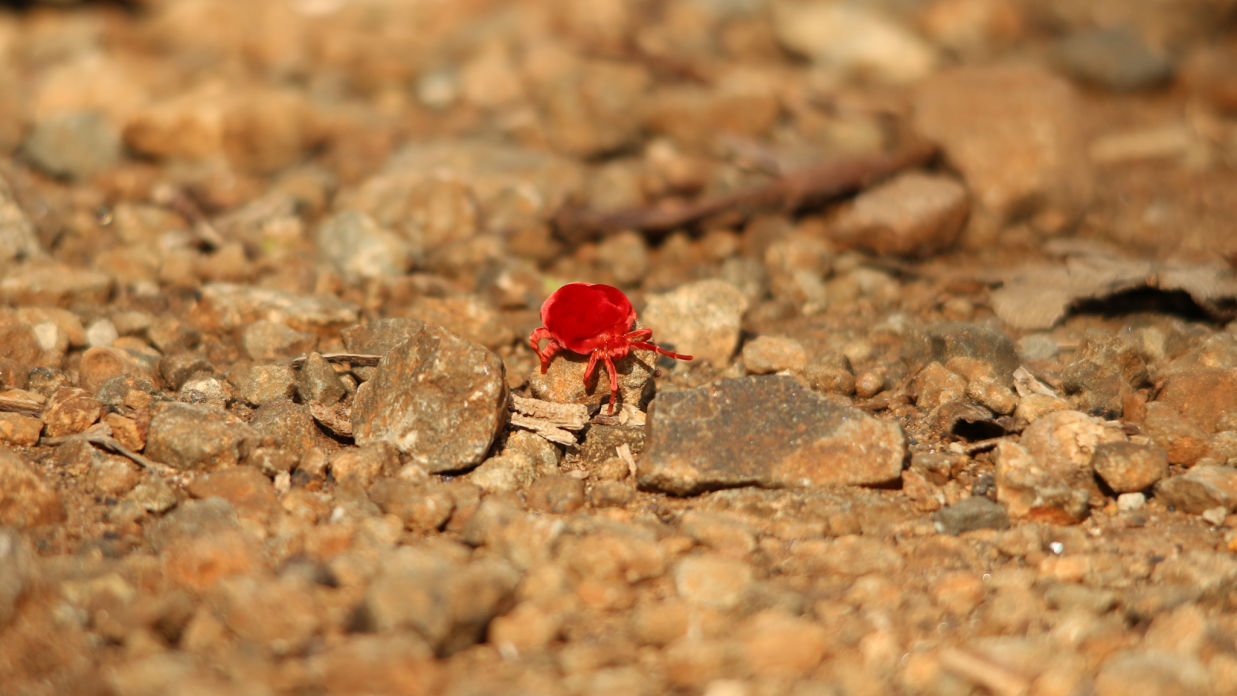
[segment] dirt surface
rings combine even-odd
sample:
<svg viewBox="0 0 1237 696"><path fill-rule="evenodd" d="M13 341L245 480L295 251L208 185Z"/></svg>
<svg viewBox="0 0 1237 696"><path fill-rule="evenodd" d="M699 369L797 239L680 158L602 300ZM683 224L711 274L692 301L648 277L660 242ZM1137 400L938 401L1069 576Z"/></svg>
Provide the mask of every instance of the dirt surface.
<svg viewBox="0 0 1237 696"><path fill-rule="evenodd" d="M0 26L0 693L17 695L298 694L1116 695L1237 693L1237 5L1228 0L882 0L450 0L137 0L3 4ZM585 383L587 357L561 350L545 371L527 341L547 295L569 281L611 284L627 294L655 343L692 361L637 350L616 362L617 411L604 369Z"/></svg>

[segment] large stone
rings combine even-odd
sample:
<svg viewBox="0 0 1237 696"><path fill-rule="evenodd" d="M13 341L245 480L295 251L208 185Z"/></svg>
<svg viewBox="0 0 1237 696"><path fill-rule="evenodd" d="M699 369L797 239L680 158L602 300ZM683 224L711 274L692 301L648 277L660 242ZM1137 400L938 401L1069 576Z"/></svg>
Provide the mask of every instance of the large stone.
<svg viewBox="0 0 1237 696"><path fill-rule="evenodd" d="M263 319L284 324L297 331L320 332L337 329L355 323L359 311L356 306L332 296L299 294L269 288L218 282L205 285L202 290L202 299L198 309L199 319L206 328L229 330L238 329Z"/></svg>
<svg viewBox="0 0 1237 696"><path fill-rule="evenodd" d="M647 447L638 463L638 480L642 487L683 495L717 488L747 485L770 487L842 484L874 485L899 480L905 449L904 435L896 422L874 418L855 408L829 400L785 376L758 376L723 380L709 386L663 394L650 406Z"/></svg>
<svg viewBox="0 0 1237 696"><path fill-rule="evenodd" d="M430 472L458 471L476 466L484 458L506 421L507 388L503 363L494 353L458 337L441 328L425 326L384 356L373 377L358 389L352 412L353 434L358 444L388 441Z"/></svg>

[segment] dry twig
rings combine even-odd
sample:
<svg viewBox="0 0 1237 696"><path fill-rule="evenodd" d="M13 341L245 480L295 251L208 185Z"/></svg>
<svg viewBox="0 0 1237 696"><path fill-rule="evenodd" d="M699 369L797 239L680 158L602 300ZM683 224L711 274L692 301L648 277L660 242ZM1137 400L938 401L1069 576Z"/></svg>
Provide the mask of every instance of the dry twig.
<svg viewBox="0 0 1237 696"><path fill-rule="evenodd" d="M320 355L324 360L334 363L346 363L356 366L377 366L383 356L370 354L340 353L329 353ZM303 355L292 359L291 366L298 369L308 359L308 355Z"/></svg>
<svg viewBox="0 0 1237 696"><path fill-rule="evenodd" d="M80 440L99 448L125 457L151 471L165 475L172 475L179 472L173 467L150 459L124 446L112 437L108 428L105 426L100 429L89 430L81 433L56 437L45 437L40 440L40 444L47 445L56 445L72 441Z"/></svg>
<svg viewBox="0 0 1237 696"><path fill-rule="evenodd" d="M12 412L30 416L39 416L42 412L42 406L36 402L5 397L0 397L0 412Z"/></svg>
<svg viewBox="0 0 1237 696"><path fill-rule="evenodd" d="M786 173L767 183L696 201L668 207L643 207L607 212L600 212L565 207L555 215L554 222L560 234L570 240L583 240L626 229L633 229L649 232L663 232L697 223L706 218L723 213L733 213L745 218L757 212L766 210L797 211L864 188L897 172L926 162L934 154L934 147L922 141L914 141L890 153L855 156Z"/></svg>

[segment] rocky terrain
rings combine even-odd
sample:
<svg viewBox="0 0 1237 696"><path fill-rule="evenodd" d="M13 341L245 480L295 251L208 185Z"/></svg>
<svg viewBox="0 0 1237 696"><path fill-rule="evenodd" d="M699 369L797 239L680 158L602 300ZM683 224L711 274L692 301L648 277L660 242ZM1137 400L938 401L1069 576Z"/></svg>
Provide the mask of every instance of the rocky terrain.
<svg viewBox="0 0 1237 696"><path fill-rule="evenodd" d="M1237 4L1229 0L767 0L152 0L66 2L0 4L0 693L16 695L568 694L1124 696L1128 694L1237 694ZM627 293L653 340L691 362L638 351L618 362L619 409L609 414L606 371L585 383L586 356L560 351L544 374L528 340L546 296L570 281L611 284Z"/></svg>

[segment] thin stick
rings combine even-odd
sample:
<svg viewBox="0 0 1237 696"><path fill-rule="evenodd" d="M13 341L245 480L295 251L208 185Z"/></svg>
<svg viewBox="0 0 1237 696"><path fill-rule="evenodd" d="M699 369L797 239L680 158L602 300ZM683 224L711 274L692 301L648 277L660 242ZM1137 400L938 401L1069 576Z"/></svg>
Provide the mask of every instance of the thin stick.
<svg viewBox="0 0 1237 696"><path fill-rule="evenodd" d="M701 200L663 208L643 207L607 212L598 212L575 208L563 208L555 216L554 223L561 235L572 240L583 240L627 229L649 232L665 232L692 224L721 213L735 213L747 217L761 210L797 211L864 188L897 172L926 162L934 153L934 147L921 141L916 141L891 153L849 157L787 173L768 183Z"/></svg>
<svg viewBox="0 0 1237 696"><path fill-rule="evenodd" d="M330 353L320 355L326 361L334 363L349 363L355 366L377 366L383 356L370 354L340 353ZM302 355L291 360L291 367L300 367L307 359L309 355Z"/></svg>

